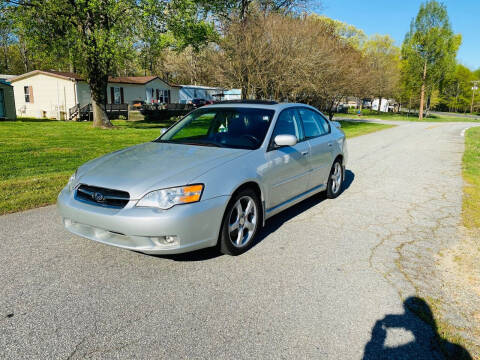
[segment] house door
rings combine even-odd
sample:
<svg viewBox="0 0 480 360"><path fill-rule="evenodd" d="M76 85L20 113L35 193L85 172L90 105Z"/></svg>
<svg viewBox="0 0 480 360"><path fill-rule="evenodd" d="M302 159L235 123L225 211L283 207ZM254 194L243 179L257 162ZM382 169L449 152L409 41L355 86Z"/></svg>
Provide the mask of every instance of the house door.
<svg viewBox="0 0 480 360"><path fill-rule="evenodd" d="M4 118L5 116L5 109L4 94L4 90L2 89L0 89L0 118Z"/></svg>

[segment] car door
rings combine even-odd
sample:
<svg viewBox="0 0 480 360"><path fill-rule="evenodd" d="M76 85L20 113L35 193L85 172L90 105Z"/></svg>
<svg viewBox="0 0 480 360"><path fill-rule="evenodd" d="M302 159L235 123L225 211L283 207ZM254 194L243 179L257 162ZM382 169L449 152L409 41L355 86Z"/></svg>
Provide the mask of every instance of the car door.
<svg viewBox="0 0 480 360"><path fill-rule="evenodd" d="M309 152L309 144L305 141L299 115L296 109L285 109L280 113L274 128L266 155L266 165L264 173L264 180L268 187L268 195L267 209L280 205L285 202L306 191L309 183L310 164L308 160ZM277 147L274 143L274 138L278 135L293 135L297 137L298 143L294 146L289 146Z"/></svg>
<svg viewBox="0 0 480 360"><path fill-rule="evenodd" d="M306 139L310 146L310 155L308 158L311 168L310 179L308 187L310 189L314 188L320 185L326 185L327 183L333 161L333 146L334 140L331 133L330 125L326 119L319 113L311 109L302 107L298 109L301 119Z"/></svg>

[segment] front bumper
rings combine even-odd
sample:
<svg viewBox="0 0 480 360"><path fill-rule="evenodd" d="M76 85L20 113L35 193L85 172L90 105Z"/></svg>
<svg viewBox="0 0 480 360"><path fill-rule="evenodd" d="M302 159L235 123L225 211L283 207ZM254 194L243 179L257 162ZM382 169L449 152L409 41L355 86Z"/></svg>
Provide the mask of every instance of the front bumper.
<svg viewBox="0 0 480 360"><path fill-rule="evenodd" d="M57 200L57 208L64 221L65 228L74 234L106 244L151 254L171 254L187 252L207 247L214 246L217 242L224 212L230 196L221 196L195 203L175 206L167 210L135 207L136 201L131 201L122 209L108 208L85 203L75 200L72 192L65 188L60 193ZM177 239L171 244L165 244L164 238L168 236Z"/></svg>

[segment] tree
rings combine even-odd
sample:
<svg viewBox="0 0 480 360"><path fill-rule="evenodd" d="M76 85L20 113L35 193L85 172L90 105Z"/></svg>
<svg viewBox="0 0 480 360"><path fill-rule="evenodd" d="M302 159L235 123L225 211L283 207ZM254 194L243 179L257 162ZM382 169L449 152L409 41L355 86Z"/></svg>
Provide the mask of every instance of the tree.
<svg viewBox="0 0 480 360"><path fill-rule="evenodd" d="M438 110L445 110L457 112L457 111L466 112L470 107L472 95L472 81L475 80L475 75L471 70L461 64L457 64L454 72L448 75L440 88L440 100L438 106Z"/></svg>
<svg viewBox="0 0 480 360"><path fill-rule="evenodd" d="M93 126L107 128L112 126L105 110L108 78L126 67L125 65L133 55L134 45L142 40L151 42L155 34L143 32L143 40L139 35L143 21L157 31L157 36L168 33L185 43L205 41L212 26L196 18L197 4L191 0L160 1L156 0L13 0L9 2L16 6L17 17L28 38L38 44L46 45L49 54L60 54L74 62L76 68L85 78L91 90L93 113Z"/></svg>
<svg viewBox="0 0 480 360"><path fill-rule="evenodd" d="M9 61L9 50L14 41L13 30L13 21L9 13L8 7L4 4L0 4L0 44L2 51L2 58L0 70L3 73L8 74L10 71L11 65Z"/></svg>
<svg viewBox="0 0 480 360"><path fill-rule="evenodd" d="M423 119L426 92L431 93L445 77L448 72L452 71L455 63L456 54L460 45L461 38L453 33L449 20L446 7L435 0L431 0L421 5L417 16L411 23L410 30L406 35L405 39L402 46L402 56L404 63L404 74L406 73L420 83L420 101L419 120Z"/></svg>
<svg viewBox="0 0 480 360"><path fill-rule="evenodd" d="M372 88L371 89L372 95L379 98L379 112L381 104L383 98L393 97L398 88L400 73L400 50L394 45L394 41L390 36L374 35L364 43L363 50L366 60L369 64Z"/></svg>

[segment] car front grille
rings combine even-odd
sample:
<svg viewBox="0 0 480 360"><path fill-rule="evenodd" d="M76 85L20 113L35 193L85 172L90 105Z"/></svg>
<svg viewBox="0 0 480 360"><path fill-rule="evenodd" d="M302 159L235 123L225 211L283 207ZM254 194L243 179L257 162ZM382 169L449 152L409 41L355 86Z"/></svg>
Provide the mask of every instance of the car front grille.
<svg viewBox="0 0 480 360"><path fill-rule="evenodd" d="M117 190L103 188L82 184L75 190L75 199L80 201L95 205L114 208L122 208L126 206L130 199L130 196L128 192Z"/></svg>

